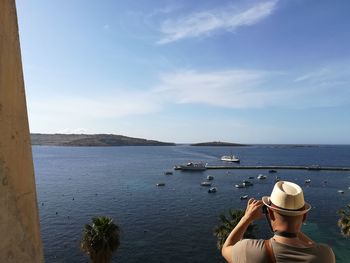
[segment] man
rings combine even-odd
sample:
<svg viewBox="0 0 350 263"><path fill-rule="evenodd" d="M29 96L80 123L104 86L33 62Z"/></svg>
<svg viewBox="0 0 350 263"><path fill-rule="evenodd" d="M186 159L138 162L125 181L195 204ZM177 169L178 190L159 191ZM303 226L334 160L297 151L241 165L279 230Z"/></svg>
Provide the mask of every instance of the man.
<svg viewBox="0 0 350 263"><path fill-rule="evenodd" d="M301 187L294 183L284 181L280 181L275 184L270 197L266 196L261 200L249 199L245 214L237 225L232 231L225 242L222 249L222 254L228 263L249 263L272 262L283 263L287 262L324 263L331 263L335 262L335 257L331 248L323 244L317 244L300 231L302 225L311 206L304 201L304 196ZM250 223L263 217L262 207L265 206L268 219L274 235L270 240L243 239L243 235Z"/></svg>

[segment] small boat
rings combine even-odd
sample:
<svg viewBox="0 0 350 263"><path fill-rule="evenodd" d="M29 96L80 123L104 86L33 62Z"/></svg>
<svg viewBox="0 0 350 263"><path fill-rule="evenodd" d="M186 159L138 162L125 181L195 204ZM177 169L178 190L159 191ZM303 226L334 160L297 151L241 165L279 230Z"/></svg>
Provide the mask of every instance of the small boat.
<svg viewBox="0 0 350 263"><path fill-rule="evenodd" d="M244 187L253 186L253 185L254 184L249 181L244 180L242 183L242 184Z"/></svg>
<svg viewBox="0 0 350 263"><path fill-rule="evenodd" d="M235 187L238 188L244 188L246 187L242 184L236 184Z"/></svg>
<svg viewBox="0 0 350 263"><path fill-rule="evenodd" d="M202 181L200 185L202 186L206 186L207 187L211 186L211 182L204 181L203 183Z"/></svg>
<svg viewBox="0 0 350 263"><path fill-rule="evenodd" d="M344 194L344 190L338 190L338 193L343 194Z"/></svg>
<svg viewBox="0 0 350 263"><path fill-rule="evenodd" d="M225 155L220 158L222 162L223 161L230 162L234 162L239 163L240 161L241 160L237 157L231 154L232 155Z"/></svg>
<svg viewBox="0 0 350 263"><path fill-rule="evenodd" d="M215 178L211 175L208 175L207 178L207 180L213 180Z"/></svg>
<svg viewBox="0 0 350 263"><path fill-rule="evenodd" d="M207 169L206 164L205 164L201 162L190 162L188 163L183 165L175 166L174 170L194 171L203 171Z"/></svg>
<svg viewBox="0 0 350 263"><path fill-rule="evenodd" d="M247 179L255 179L255 177L251 176Z"/></svg>
<svg viewBox="0 0 350 263"><path fill-rule="evenodd" d="M262 174L259 174L257 177L257 179L261 180L262 179L266 179L266 176Z"/></svg>
<svg viewBox="0 0 350 263"><path fill-rule="evenodd" d="M305 183L311 183L311 179L307 179L306 178Z"/></svg>
<svg viewBox="0 0 350 263"><path fill-rule="evenodd" d="M208 191L208 193L216 193L217 192L217 188L215 187L211 187Z"/></svg>
<svg viewBox="0 0 350 263"><path fill-rule="evenodd" d="M239 199L243 200L248 198L248 195L244 195L239 197L241 198Z"/></svg>
<svg viewBox="0 0 350 263"><path fill-rule="evenodd" d="M172 175L174 173L171 171L165 171L164 174L167 175Z"/></svg>
<svg viewBox="0 0 350 263"><path fill-rule="evenodd" d="M160 186L165 186L165 183L158 183L155 185L159 187Z"/></svg>
<svg viewBox="0 0 350 263"><path fill-rule="evenodd" d="M272 170L267 171L270 173L277 173L277 171L272 169Z"/></svg>

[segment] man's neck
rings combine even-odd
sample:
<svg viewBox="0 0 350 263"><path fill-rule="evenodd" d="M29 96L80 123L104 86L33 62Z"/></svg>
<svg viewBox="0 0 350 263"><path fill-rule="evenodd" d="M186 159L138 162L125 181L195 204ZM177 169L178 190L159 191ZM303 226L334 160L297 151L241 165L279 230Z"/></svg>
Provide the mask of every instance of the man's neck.
<svg viewBox="0 0 350 263"><path fill-rule="evenodd" d="M303 238L304 234L300 233L298 233L296 237L286 237L282 236L274 235L273 239L277 242L280 243L295 247L300 247L302 248L311 247L315 244L314 243L311 239L307 239Z"/></svg>
<svg viewBox="0 0 350 263"><path fill-rule="evenodd" d="M281 236L287 238L296 238L298 236L297 232L293 232L281 231L274 231L274 234L278 236Z"/></svg>

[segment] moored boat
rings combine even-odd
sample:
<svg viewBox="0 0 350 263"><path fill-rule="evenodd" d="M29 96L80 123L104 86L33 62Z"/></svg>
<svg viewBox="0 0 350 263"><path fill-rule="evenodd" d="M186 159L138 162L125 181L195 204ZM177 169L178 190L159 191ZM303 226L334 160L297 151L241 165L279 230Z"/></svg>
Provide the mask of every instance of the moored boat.
<svg viewBox="0 0 350 263"><path fill-rule="evenodd" d="M253 183L249 182L251 181L244 180L242 183L242 184L244 187L253 186Z"/></svg>
<svg viewBox="0 0 350 263"><path fill-rule="evenodd" d="M266 179L266 176L262 174L259 174L257 177L257 179L263 180L261 179Z"/></svg>
<svg viewBox="0 0 350 263"><path fill-rule="evenodd" d="M211 182L204 181L203 183L202 181L200 185L203 186L207 186L207 187L211 186Z"/></svg>
<svg viewBox="0 0 350 263"><path fill-rule="evenodd" d="M248 195L244 195L239 198L242 200L249 198L248 197Z"/></svg>
<svg viewBox="0 0 350 263"><path fill-rule="evenodd" d="M207 169L206 164L205 164L202 162L190 162L188 163L183 165L175 166L174 170L175 169L177 170L192 171L203 171Z"/></svg>
<svg viewBox="0 0 350 263"><path fill-rule="evenodd" d="M215 187L211 187L208 191L208 193L216 193L217 192L217 188Z"/></svg>
<svg viewBox="0 0 350 263"><path fill-rule="evenodd" d="M240 161L241 160L237 157L231 154L232 155L225 155L220 158L222 162L223 161L230 162L234 162L239 163Z"/></svg>
<svg viewBox="0 0 350 263"><path fill-rule="evenodd" d="M165 186L165 183L158 183L155 185L159 187L160 186Z"/></svg>
<svg viewBox="0 0 350 263"><path fill-rule="evenodd" d="M214 176L210 175L208 175L207 178L207 180L213 180L214 178Z"/></svg>

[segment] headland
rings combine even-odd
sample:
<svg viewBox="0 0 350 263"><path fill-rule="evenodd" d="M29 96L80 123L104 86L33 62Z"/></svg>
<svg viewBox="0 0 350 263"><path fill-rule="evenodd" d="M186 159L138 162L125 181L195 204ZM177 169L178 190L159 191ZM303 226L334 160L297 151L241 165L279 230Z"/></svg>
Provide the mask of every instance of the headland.
<svg viewBox="0 0 350 263"><path fill-rule="evenodd" d="M62 146L172 146L176 143L166 142L162 142L154 140L148 140L146 139L129 137L121 135L107 134L96 134L92 135L86 134L46 134L32 133L31 136L32 145Z"/></svg>
<svg viewBox="0 0 350 263"><path fill-rule="evenodd" d="M227 146L236 147L249 146L251 145L245 144L234 143L226 142L214 141L212 142L206 142L190 144L192 146Z"/></svg>

